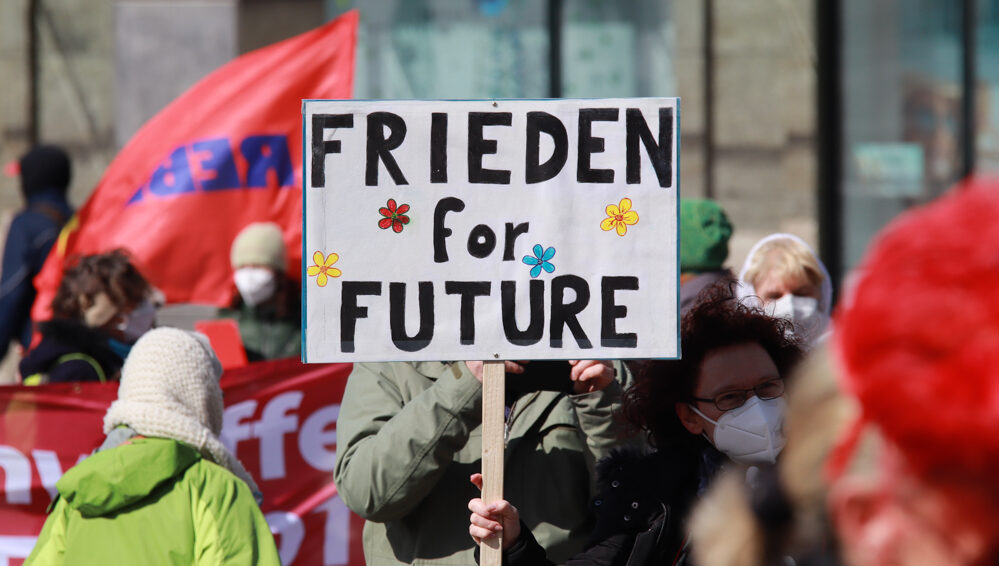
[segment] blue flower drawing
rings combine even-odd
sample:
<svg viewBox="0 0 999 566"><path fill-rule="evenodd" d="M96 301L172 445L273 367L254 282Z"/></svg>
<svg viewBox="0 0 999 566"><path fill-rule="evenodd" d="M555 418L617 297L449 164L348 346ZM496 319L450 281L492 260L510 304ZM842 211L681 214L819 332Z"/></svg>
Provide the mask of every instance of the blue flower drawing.
<svg viewBox="0 0 999 566"><path fill-rule="evenodd" d="M554 247L549 247L545 250L541 244L536 244L533 249L534 256L524 256L522 261L526 264L535 266L530 270L530 277L535 278L541 274L542 269L546 272L550 273L554 272L555 268L553 264L549 261L555 255L556 251Z"/></svg>

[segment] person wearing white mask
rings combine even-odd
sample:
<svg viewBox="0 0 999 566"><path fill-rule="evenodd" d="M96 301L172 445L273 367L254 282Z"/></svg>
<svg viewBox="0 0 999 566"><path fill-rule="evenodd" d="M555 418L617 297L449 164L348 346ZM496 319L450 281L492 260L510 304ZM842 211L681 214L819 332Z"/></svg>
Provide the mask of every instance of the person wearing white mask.
<svg viewBox="0 0 999 566"><path fill-rule="evenodd" d="M832 285L828 271L811 247L799 237L788 233L777 233L767 236L756 243L750 251L740 272L738 292L741 299L748 304L762 307L769 315L789 319L793 324L793 331L807 349L811 349L828 336L830 329L830 315L832 304Z"/></svg>
<svg viewBox="0 0 999 566"><path fill-rule="evenodd" d="M682 359L652 360L634 364L635 382L624 394L622 415L632 426L646 432L654 451L650 453L622 451L597 464L599 494L593 502L598 511L596 528L591 538L592 547L568 561L575 564L684 564L687 548L687 514L723 469L740 470L750 479L753 468L774 464L784 444L785 379L804 354L800 344L787 332L788 322L736 301L728 282L723 281L706 290L701 299L681 320ZM505 501L487 504L478 499L470 501L470 535L478 541L502 532L505 566L531 566L545 564L545 556L526 526L517 522L517 509Z"/></svg>
<svg viewBox="0 0 999 566"><path fill-rule="evenodd" d="M233 242L230 254L235 289L229 307L220 311L219 318L231 318L236 320L249 361L299 357L301 345L300 286L286 274L287 255L282 229L272 222L250 223L241 230Z"/></svg>
<svg viewBox="0 0 999 566"><path fill-rule="evenodd" d="M29 385L73 381L116 381L125 358L139 337L154 327L157 306L162 303L162 294L144 278L124 250L115 250L107 253L84 256L65 272L52 304L53 319L37 324L42 339L20 362L19 368L23 383Z"/></svg>

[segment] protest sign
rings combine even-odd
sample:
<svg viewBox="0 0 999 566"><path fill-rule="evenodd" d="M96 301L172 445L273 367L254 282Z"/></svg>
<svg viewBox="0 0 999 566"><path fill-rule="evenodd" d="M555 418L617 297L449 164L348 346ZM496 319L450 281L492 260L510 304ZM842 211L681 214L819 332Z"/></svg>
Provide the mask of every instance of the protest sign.
<svg viewBox="0 0 999 566"><path fill-rule="evenodd" d="M303 359L308 362L509 359L671 358L678 355L677 297L678 99L647 99L446 101L350 101L308 100L303 103L304 243Z"/></svg>

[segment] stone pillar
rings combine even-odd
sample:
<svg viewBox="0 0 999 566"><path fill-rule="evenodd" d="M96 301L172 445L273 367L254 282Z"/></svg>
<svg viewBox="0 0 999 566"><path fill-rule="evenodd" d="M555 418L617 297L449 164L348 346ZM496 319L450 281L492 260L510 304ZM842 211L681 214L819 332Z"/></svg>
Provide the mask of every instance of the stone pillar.
<svg viewBox="0 0 999 566"><path fill-rule="evenodd" d="M197 81L238 54L238 0L118 0L115 7L115 143L120 149L145 122Z"/></svg>

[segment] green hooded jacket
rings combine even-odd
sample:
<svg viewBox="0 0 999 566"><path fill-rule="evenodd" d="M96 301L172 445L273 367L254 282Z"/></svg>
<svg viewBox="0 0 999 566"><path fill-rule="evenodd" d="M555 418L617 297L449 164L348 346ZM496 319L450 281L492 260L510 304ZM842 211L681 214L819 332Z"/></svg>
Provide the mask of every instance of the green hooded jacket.
<svg viewBox="0 0 999 566"><path fill-rule="evenodd" d="M333 479L346 506L367 520L362 534L366 566L434 565L475 566L467 503L479 494L468 478L481 470L481 414L482 386L463 363L418 362L412 363L355 364L348 380L337 424L338 448ZM507 419L504 497L519 509L521 518L557 564L581 550L594 524L589 502L594 494L594 464L621 443L622 427L612 414L621 406L622 382L630 383L630 375L619 361L615 365L619 378L600 392L572 395L547 390L524 394L511 405Z"/></svg>
<svg viewBox="0 0 999 566"><path fill-rule="evenodd" d="M68 471L57 483L58 496L36 544L25 565L72 565L141 564L149 566L166 565L280 565L277 550L268 526L247 485L227 470L205 459L192 447L170 439L137 437L122 446L96 453Z"/></svg>

